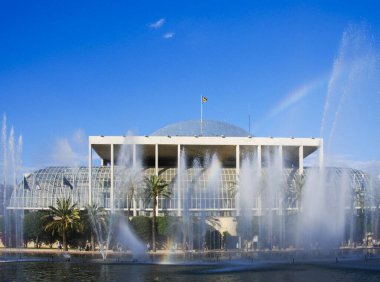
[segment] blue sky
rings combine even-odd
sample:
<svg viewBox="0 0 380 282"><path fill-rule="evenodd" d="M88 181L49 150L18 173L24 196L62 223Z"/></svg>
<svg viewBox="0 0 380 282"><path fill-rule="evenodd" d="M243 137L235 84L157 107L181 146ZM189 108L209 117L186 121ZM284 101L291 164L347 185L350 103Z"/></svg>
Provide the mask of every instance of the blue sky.
<svg viewBox="0 0 380 282"><path fill-rule="evenodd" d="M224 121L248 129L248 116L251 116L252 132L257 136L271 136L324 137L328 154L339 160L358 162L380 161L380 113L379 67L380 33L380 5L375 1L333 1L53 1L0 1L0 112L7 115L8 127L14 126L16 134L23 136L23 162L26 167L37 167L59 163L69 156L79 162L86 161L87 135L121 135L130 130L137 134L148 134L165 125L179 121L200 118L200 98L203 94L208 100L204 107L204 118Z"/></svg>

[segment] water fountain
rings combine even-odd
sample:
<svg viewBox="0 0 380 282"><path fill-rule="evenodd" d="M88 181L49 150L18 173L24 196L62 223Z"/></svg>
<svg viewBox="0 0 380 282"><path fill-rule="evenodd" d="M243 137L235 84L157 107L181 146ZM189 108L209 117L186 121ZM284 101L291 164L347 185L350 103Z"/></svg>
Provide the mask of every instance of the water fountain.
<svg viewBox="0 0 380 282"><path fill-rule="evenodd" d="M2 174L3 178L2 182L3 206L4 232L2 240L3 244L8 247L14 247L19 248L23 246L23 214L24 212L22 208L23 206L22 197L19 197L19 201L14 202L10 202L10 193L23 193L17 187L17 183L20 182L21 164L22 140L22 136L20 135L16 144L14 129L11 127L8 139L7 128L7 119L4 113L2 123ZM12 212L6 208L11 205L15 208Z"/></svg>
<svg viewBox="0 0 380 282"><path fill-rule="evenodd" d="M324 250L331 251L335 255L343 245L351 246L350 242L358 243L370 233L378 234L379 216L379 202L376 195L380 180L359 170L327 167L298 169L287 163L280 146L274 149L267 147L259 157L256 152L245 154L236 173L237 177L230 180L230 186L223 178L225 169L222 164L222 157L215 152L203 152L203 155L191 156L182 148L177 168L176 180L171 184L175 189L173 195L176 201L173 205L181 208L175 211L181 226L173 237L185 253L195 254L195 250L202 254L227 254L236 259L238 264L248 263L244 256L251 258L255 255L261 260L266 260L271 253L275 259L280 258L287 261L298 252L306 254ZM152 174L153 168L145 170L135 144L128 143L121 146L112 176L114 184L109 203L103 205L111 210L107 230L92 214L92 224L103 260L107 260L109 250L116 246L118 250L127 250L133 254L133 260L147 261L145 242L136 235L130 225L129 218L140 213L149 213L151 209L136 202L142 201L137 190L141 185L143 175ZM3 122L2 139L4 184L11 183L11 187L16 187L17 172L20 161L15 144L14 131L10 131L9 142L7 135L6 122ZM211 238L211 234L216 235L220 218L214 215L221 211L226 213L230 212L237 222L237 243L231 252L221 250L221 243L215 243L217 237ZM326 133L327 124L333 124L328 134L328 143L332 142L344 100L349 98L350 93L346 91L343 97L338 99L339 105L333 116L333 121L328 121L327 113L331 106L325 108L321 132ZM8 219L5 235L16 230L16 247L22 242L19 222L11 227ZM326 106L330 103L336 89L335 81L337 74L334 70L330 83ZM195 261L194 256L188 257L182 256L190 262L200 264L204 258L200 256ZM224 202L232 199L233 203L228 209ZM14 202L14 207L21 207L22 202ZM4 201L8 197L4 189ZM203 253L205 247L212 249ZM363 244L364 250L368 241ZM223 264L228 260L226 255Z"/></svg>
<svg viewBox="0 0 380 282"><path fill-rule="evenodd" d="M118 250L129 250L132 254L134 260L146 260L146 247L136 235L130 225L129 218L131 215L131 207L134 203L137 193L141 192L136 189L140 187L143 180L142 170L139 158L133 159L134 144L124 144L120 150L117 165L114 172L115 185L110 197L110 212L109 216L108 229L104 230L107 224L100 224L96 217L92 216L92 227L95 232L98 243L103 260L106 260L110 247L112 241ZM125 214L124 207L127 200L128 214Z"/></svg>

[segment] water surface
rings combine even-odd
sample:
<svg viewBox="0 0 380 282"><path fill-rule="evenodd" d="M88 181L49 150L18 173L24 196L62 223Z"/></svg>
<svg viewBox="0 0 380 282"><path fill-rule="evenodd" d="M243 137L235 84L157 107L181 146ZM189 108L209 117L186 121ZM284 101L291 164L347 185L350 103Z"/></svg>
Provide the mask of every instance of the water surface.
<svg viewBox="0 0 380 282"><path fill-rule="evenodd" d="M258 268L252 268L252 266L227 266L200 265L196 266L190 265L162 265L118 264L80 263L54 262L2 262L0 265L0 281L177 281L217 281L221 282L244 281L253 281L257 282L272 281L302 282L305 281L325 282L336 281L364 281L368 282L375 281L380 281L380 272L377 271L333 268L325 266L313 265L296 265L289 264Z"/></svg>

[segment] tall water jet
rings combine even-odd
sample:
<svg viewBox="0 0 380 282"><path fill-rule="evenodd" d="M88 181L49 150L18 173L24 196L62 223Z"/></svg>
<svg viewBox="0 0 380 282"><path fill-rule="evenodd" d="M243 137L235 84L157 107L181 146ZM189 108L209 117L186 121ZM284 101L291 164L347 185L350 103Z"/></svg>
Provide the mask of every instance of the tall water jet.
<svg viewBox="0 0 380 282"><path fill-rule="evenodd" d="M365 173L354 169L333 167L312 167L307 169L304 177L304 181L300 188L301 192L298 220L297 237L297 247L308 249L315 248L332 249L337 248L341 245L350 245L353 241L360 242L364 234L354 237L354 230L357 229L357 211L366 209L370 210L371 206L365 207L363 195L368 193L366 186L369 179Z"/></svg>
<svg viewBox="0 0 380 282"><path fill-rule="evenodd" d="M195 201L195 208L201 208L204 204L202 201L202 187L201 178L204 172L201 162L199 158L195 158L192 163L192 167L191 170L192 174L190 174L191 181L188 188L187 195L187 200L189 204L189 210L192 205L191 204L192 199L196 200ZM189 225L193 227L192 234L197 233L197 236L193 236L193 241L189 243L192 244L191 248L197 248L201 249L204 244L205 225L204 220L205 222L205 215L203 210L201 210L197 218L193 217L194 225L193 222L189 222ZM187 241L183 241L183 247L187 246L186 245ZM190 211L189 214L190 217Z"/></svg>
<svg viewBox="0 0 380 282"><path fill-rule="evenodd" d="M365 26L361 25L350 25L343 33L337 56L333 63L332 71L329 79L326 97L323 111L320 134L325 140L325 150L327 163L334 161L331 157L338 154L348 154L348 152L342 152L342 149L354 148L360 144L364 146L371 144L375 147L379 139L368 128L367 122L369 125L375 120L380 121L378 113L378 102L378 91L380 84L378 78L380 74L380 61L379 52L376 50ZM371 156L355 156L362 158ZM348 135L351 141L347 143ZM355 150L350 150L352 155Z"/></svg>
<svg viewBox="0 0 380 282"><path fill-rule="evenodd" d="M137 215L137 206L136 199L139 200L141 196L141 190L144 178L140 155L133 141L132 137L129 136L124 138L124 143L118 146L111 145L111 155L115 154L117 156L114 163L103 160L101 170L109 173L109 182L104 182L96 188L94 194L95 207L109 210L107 226L99 223L96 217L92 216L91 221L93 230L96 235L97 242L103 259L107 258L110 249L125 250L129 250L136 259L142 257L146 246L140 241L130 226L129 218Z"/></svg>
<svg viewBox="0 0 380 282"><path fill-rule="evenodd" d="M108 228L107 223L107 217L105 209L101 207L96 204L86 206L86 214L90 221L92 230L91 239L91 245L93 252L95 249L94 239L96 239L99 247L99 250L102 256L103 260L105 260L107 256L107 253L109 245L109 241L105 237L107 233Z"/></svg>
<svg viewBox="0 0 380 282"><path fill-rule="evenodd" d="M261 200L260 202L261 189L265 188L260 187L261 169L258 165L257 156L251 153L246 156L242 161L239 177L236 181L237 192L239 203L239 220L238 231L244 242L253 242L258 243L254 238L259 239L258 229L253 226L258 222L252 222L261 216ZM254 218L254 210L257 210L256 215Z"/></svg>
<svg viewBox="0 0 380 282"><path fill-rule="evenodd" d="M140 238L138 237L130 226L129 222L127 217L123 216L119 218L118 223L118 231L116 235L116 237L119 243L125 248L126 248L131 251L132 254L134 259L146 259L146 254L145 256L146 249L145 245L141 242Z"/></svg>
<svg viewBox="0 0 380 282"><path fill-rule="evenodd" d="M205 164L207 175L205 186L204 194L205 200L205 210L207 206L207 208L215 210L221 210L223 207L221 199L223 197L224 189L221 179L221 163L217 155L218 154L213 154L210 159L209 155L206 159ZM204 229L205 235L207 234L209 237L205 239L209 249L216 249L221 248L221 235L218 230L222 227L222 223L219 218L212 213L210 213L201 220L205 222L205 226L208 230Z"/></svg>
<svg viewBox="0 0 380 282"><path fill-rule="evenodd" d="M21 192L17 187L17 168L16 157L17 151L15 143L14 131L14 127L11 127L9 139L9 152L10 160L11 180L11 184L13 188L13 192L16 196L17 193L23 193L23 189ZM22 217L20 213L21 212L23 204L19 201L23 201L23 196L15 198L18 199L12 203L13 210L13 214L15 238L15 247L21 247L22 243Z"/></svg>
<svg viewBox="0 0 380 282"><path fill-rule="evenodd" d="M8 201L7 188L7 172L8 168L7 163L8 165L7 158L8 160L7 143L7 120L5 112L3 115L2 122L2 134L1 138L2 146L2 174L3 179L2 184L3 192L2 190L3 196L3 210L4 228L4 232L2 240L4 245L6 246L10 246L10 239L9 220L7 206L9 205Z"/></svg>
<svg viewBox="0 0 380 282"><path fill-rule="evenodd" d="M139 239L131 228L129 220L130 216L136 215L136 199L143 194L141 190L144 182L143 171L139 150L132 140L132 143L126 143L121 146L118 156L117 168L115 171L114 197L113 210L111 207L111 218L117 217L118 221L116 225L117 230L115 236L122 247L130 250L135 258L145 258L145 244ZM127 203L127 215L125 215L123 208ZM130 214L132 209L133 214Z"/></svg>
<svg viewBox="0 0 380 282"><path fill-rule="evenodd" d="M18 137L18 144L16 144L14 129L12 126L9 134L9 138L7 138L7 119L5 114L3 114L2 133L1 142L2 140L3 176L3 205L4 227L3 242L6 247L22 247L23 243L23 216L24 212L23 207L23 189L18 189L18 176L20 175L22 162L21 163L22 143L22 137ZM10 201L10 189L15 195L19 195L11 202Z"/></svg>
<svg viewBox="0 0 380 282"><path fill-rule="evenodd" d="M261 176L261 187L262 185L261 198L262 206L261 211L262 217L260 218L259 231L262 239L265 238L262 242L265 248L271 249L275 246L278 247L282 247L284 239L283 205L284 191L284 178L282 159L282 153L279 148L273 149L268 148L264 153L263 158L263 166ZM265 218L265 222L261 222L263 218Z"/></svg>
<svg viewBox="0 0 380 282"><path fill-rule="evenodd" d="M221 208L219 199L221 194L223 191L223 187L221 184L221 163L216 154L213 154L211 158L210 163L206 163L207 169L206 191L205 189L206 197L208 199L210 199L208 203L206 203L206 206L219 209Z"/></svg>
<svg viewBox="0 0 380 282"><path fill-rule="evenodd" d="M180 160L179 171L177 171L177 176L176 181L173 186L176 187L175 194L174 196L178 199L182 199L179 204L178 209L182 208L182 221L179 230L180 234L176 234L176 239L182 238L181 246L186 246L187 242L189 244L189 248L193 250L194 237L193 220L190 209L191 207L191 201L194 191L194 182L190 180L192 169L188 173L187 162L187 158L185 149L182 149L180 156ZM187 186L186 183L190 183ZM175 242L175 247L177 244Z"/></svg>
<svg viewBox="0 0 380 282"><path fill-rule="evenodd" d="M350 25L343 33L337 57L334 61L332 71L330 76L321 124L321 136L326 139L325 162L329 166L341 167L350 166L358 167L365 162L356 163L342 158L335 158L339 155L347 155L347 150L354 154L358 146L365 147L376 147L379 140L378 136L373 135L368 125L379 119L378 108L375 102L378 98L380 67L379 53L375 48L365 26ZM345 229L349 229L348 233L349 241L358 240L358 236L365 237L366 234L356 235L358 228L364 233L371 229L371 219L374 215L371 209L377 205L362 195L370 195L376 192L367 190L371 188L363 184L362 187L353 187L354 178L348 173L349 169L336 168L338 175L333 175L327 167L319 171L313 169L309 174L305 184L303 204L304 213L303 224L307 233L306 237L310 237L319 228L307 226L313 224L325 230L322 245L337 245L344 236ZM349 158L357 159L373 158L373 155L363 156L353 156ZM363 174L362 179L374 178ZM358 226L362 221L363 227ZM321 205L317 211L317 204Z"/></svg>

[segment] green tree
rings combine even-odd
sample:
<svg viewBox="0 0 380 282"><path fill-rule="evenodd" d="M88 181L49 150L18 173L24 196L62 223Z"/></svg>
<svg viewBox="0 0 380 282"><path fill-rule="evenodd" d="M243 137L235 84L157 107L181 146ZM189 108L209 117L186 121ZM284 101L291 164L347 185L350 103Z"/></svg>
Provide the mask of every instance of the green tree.
<svg viewBox="0 0 380 282"><path fill-rule="evenodd" d="M170 241L172 241L176 240L178 235L182 233L181 226L183 225L179 217L171 216L160 216L162 217L157 217L156 221L158 234L159 238L161 238L162 242L166 239L166 245L170 247Z"/></svg>
<svg viewBox="0 0 380 282"><path fill-rule="evenodd" d="M223 236L222 235L218 230L210 230L210 229L206 231L205 238L204 238L207 245L208 249L214 250L217 249L221 249L222 245Z"/></svg>
<svg viewBox="0 0 380 282"><path fill-rule="evenodd" d="M67 239L67 233L73 230L79 232L81 231L83 227L80 220L79 210L76 206L76 204L71 204L71 197L67 198L57 199L56 206L49 206L49 213L43 217L44 223L44 227L45 231L53 232L52 234L58 233L62 238L64 249L66 251L68 250Z"/></svg>
<svg viewBox="0 0 380 282"><path fill-rule="evenodd" d="M165 182L160 176L152 175L153 176L145 177L144 180L145 184L144 197L146 202L153 202L152 228L152 246L154 253L156 250L156 213L158 201L157 201L159 196L160 197L170 198L171 194L171 193L168 189L168 183Z"/></svg>
<svg viewBox="0 0 380 282"><path fill-rule="evenodd" d="M228 243L229 239L231 236L231 235L228 231L224 231L222 234L222 238L223 246L226 250Z"/></svg>
<svg viewBox="0 0 380 282"><path fill-rule="evenodd" d="M24 241L26 245L30 240L34 242L36 248L40 248L41 242L45 240L47 236L45 235L42 217L46 215L46 212L42 211L37 211L33 212L25 213L24 218L24 224L23 229Z"/></svg>
<svg viewBox="0 0 380 282"><path fill-rule="evenodd" d="M150 218L145 216L136 216L131 219L131 224L137 236L142 240L148 243L151 239L152 229L152 222Z"/></svg>
<svg viewBox="0 0 380 282"><path fill-rule="evenodd" d="M240 216L236 218L237 222L236 230L239 236L240 236L245 240L250 240L252 239L254 235L258 235L259 231L259 219L263 217L264 216L252 216L254 217L246 216Z"/></svg>
<svg viewBox="0 0 380 282"><path fill-rule="evenodd" d="M167 216L161 216L156 218L156 225L158 237L159 237L158 240L160 240L160 238L166 238L166 241L169 241L169 237L172 233L171 226L171 217Z"/></svg>

